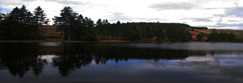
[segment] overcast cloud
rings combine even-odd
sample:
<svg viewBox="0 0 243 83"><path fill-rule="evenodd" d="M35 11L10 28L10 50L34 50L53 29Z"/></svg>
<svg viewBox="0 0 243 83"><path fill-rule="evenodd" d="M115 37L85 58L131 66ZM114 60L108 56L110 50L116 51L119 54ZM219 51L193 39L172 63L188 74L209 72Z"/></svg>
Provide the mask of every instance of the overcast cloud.
<svg viewBox="0 0 243 83"><path fill-rule="evenodd" d="M230 29L243 29L243 0L1 0L0 2L1 12L10 12L13 8L17 7L21 7L22 5L26 6L28 10L33 11L37 6L41 6L45 11L49 19L51 19L55 16L59 16L60 10L67 6L72 7L74 11L90 18L95 21L100 18L103 19L108 19L110 23L114 23L119 20L122 22L167 22L186 23L192 26L203 26L211 28ZM52 24L53 22L49 23Z"/></svg>

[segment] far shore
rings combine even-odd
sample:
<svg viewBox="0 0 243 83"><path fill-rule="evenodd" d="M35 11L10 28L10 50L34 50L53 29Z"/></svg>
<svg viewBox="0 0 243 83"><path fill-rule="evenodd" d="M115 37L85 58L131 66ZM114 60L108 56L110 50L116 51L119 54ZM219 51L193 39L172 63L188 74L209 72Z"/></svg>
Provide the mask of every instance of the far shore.
<svg viewBox="0 0 243 83"><path fill-rule="evenodd" d="M130 43L140 42L143 43L141 42L148 43L159 43L174 42L209 42L207 41L131 41L117 40L105 40L91 41L78 41L64 40L5 40L3 41L4 40L0 41L0 43L24 43L39 42L65 42L69 43L68 42L72 43L76 43L89 42L93 42L108 43L117 43L115 42L120 43L118 42L123 43L127 43L125 42ZM229 42L219 41L215 41L210 43L243 43L243 42Z"/></svg>

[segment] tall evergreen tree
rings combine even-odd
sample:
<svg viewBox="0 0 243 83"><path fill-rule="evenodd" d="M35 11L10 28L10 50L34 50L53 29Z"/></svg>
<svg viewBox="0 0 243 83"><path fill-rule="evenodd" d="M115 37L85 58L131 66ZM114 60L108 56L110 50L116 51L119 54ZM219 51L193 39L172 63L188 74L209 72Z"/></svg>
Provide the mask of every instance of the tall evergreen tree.
<svg viewBox="0 0 243 83"><path fill-rule="evenodd" d="M54 20L55 22L54 26L55 24L62 32L62 40L67 40L65 39L72 40L96 40L96 35L88 28L92 28L94 27L94 23L91 19L87 17L83 18L83 16L82 15L78 15L78 13L74 12L71 7L63 7L65 8L61 10L61 12L60 17L55 16Z"/></svg>
<svg viewBox="0 0 243 83"><path fill-rule="evenodd" d="M102 24L102 20L100 19L98 19L96 23L97 27L104 25Z"/></svg>
<svg viewBox="0 0 243 83"><path fill-rule="evenodd" d="M94 27L94 21L90 18L88 18L87 22L88 22L87 26L90 28Z"/></svg>
<svg viewBox="0 0 243 83"><path fill-rule="evenodd" d="M0 10L0 26L3 19L3 14L1 12L1 7Z"/></svg>
<svg viewBox="0 0 243 83"><path fill-rule="evenodd" d="M90 19L92 18L85 17L84 22L85 27L94 27L94 22Z"/></svg>
<svg viewBox="0 0 243 83"><path fill-rule="evenodd" d="M40 35L39 30L40 32L40 28L43 24L47 24L49 21L50 20L46 18L46 14L45 14L43 9L39 6L34 10L34 18L35 24L34 33L34 37L37 39L39 39Z"/></svg>
<svg viewBox="0 0 243 83"><path fill-rule="evenodd" d="M55 24L62 32L62 40L65 40L66 36L69 36L69 40L70 38L70 32L71 24L75 19L77 17L77 13L74 12L71 7L67 6L68 7L63 7L65 8L61 10L60 17L56 17L54 18Z"/></svg>
<svg viewBox="0 0 243 83"><path fill-rule="evenodd" d="M1 28L1 31L3 31L4 36L3 38L7 40L30 40L38 38L39 34L38 32L39 30L38 28L43 24L49 22L46 19L44 12L45 11L40 8L41 7L37 7L35 11L34 10L34 15L29 11L27 9L24 5L20 8L17 7L12 10L9 15L4 18L5 21Z"/></svg>
<svg viewBox="0 0 243 83"><path fill-rule="evenodd" d="M118 20L116 24L118 24L118 25L122 23L119 21Z"/></svg>
<svg viewBox="0 0 243 83"><path fill-rule="evenodd" d="M18 7L17 7L13 9L10 13L8 18L4 24L2 25L5 27L1 28L5 31L5 36L4 38L8 40L22 40L31 39L31 38L33 35L31 33L33 25L33 18L32 20L33 16L32 13L28 11L24 5L19 9Z"/></svg>
<svg viewBox="0 0 243 83"><path fill-rule="evenodd" d="M39 6L34 10L34 16L36 23L36 24L40 25L47 24L49 20L50 19L46 19L46 14L45 14L43 9Z"/></svg>
<svg viewBox="0 0 243 83"><path fill-rule="evenodd" d="M104 19L102 23L102 24L106 25L104 24L109 24L108 20L106 19Z"/></svg>
<svg viewBox="0 0 243 83"><path fill-rule="evenodd" d="M0 40L1 40L5 39L3 38L4 30L2 30L3 27L2 22L4 17L2 13L1 12L1 8L0 11Z"/></svg>

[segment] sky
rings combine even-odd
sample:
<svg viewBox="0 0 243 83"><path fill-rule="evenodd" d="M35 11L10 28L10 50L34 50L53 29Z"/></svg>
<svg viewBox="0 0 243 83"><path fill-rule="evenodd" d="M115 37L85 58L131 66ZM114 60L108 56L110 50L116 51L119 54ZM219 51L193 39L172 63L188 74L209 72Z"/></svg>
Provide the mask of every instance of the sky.
<svg viewBox="0 0 243 83"><path fill-rule="evenodd" d="M29 11L33 12L37 6L41 6L47 15L48 18L51 19L55 16L59 16L61 11L65 6L69 6L76 12L90 18L96 22L99 19L107 19L111 23L116 23L118 20L124 23L129 22L150 22L173 23L184 23L188 24L192 26L201 26L210 28L221 29L232 29L243 30L243 0L0 0L0 4L1 12L7 13L11 12L12 9L16 7L20 7L23 5L25 5ZM49 24L53 24L52 20Z"/></svg>

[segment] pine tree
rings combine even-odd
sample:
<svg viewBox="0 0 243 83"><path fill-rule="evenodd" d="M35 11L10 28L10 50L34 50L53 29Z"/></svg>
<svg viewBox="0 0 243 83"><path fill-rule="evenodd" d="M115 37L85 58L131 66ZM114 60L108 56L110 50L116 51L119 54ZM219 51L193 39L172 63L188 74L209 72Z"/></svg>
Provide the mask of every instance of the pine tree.
<svg viewBox="0 0 243 83"><path fill-rule="evenodd" d="M118 25L122 23L119 21L118 20L116 24L118 24Z"/></svg>
<svg viewBox="0 0 243 83"><path fill-rule="evenodd" d="M39 31L42 30L40 28L43 24L47 24L49 21L50 20L46 18L46 14L45 14L43 9L39 6L34 10L34 16L35 26L33 34L34 34L35 39L39 39L40 35Z"/></svg>
<svg viewBox="0 0 243 83"><path fill-rule="evenodd" d="M60 17L55 16L54 20L55 22L54 26L55 24L62 32L62 40L68 39L69 40L97 40L96 36L90 28L92 28L94 27L94 23L91 19L87 17L83 18L84 17L80 14L79 16L78 13L74 12L71 7L63 7L65 8L61 10L61 12Z"/></svg>
<svg viewBox="0 0 243 83"><path fill-rule="evenodd" d="M101 18L100 20L99 18L96 23L97 27L99 27L103 25L102 22Z"/></svg>
<svg viewBox="0 0 243 83"><path fill-rule="evenodd" d="M0 25L1 25L3 18L4 15L1 13L1 8L0 11Z"/></svg>
<svg viewBox="0 0 243 83"><path fill-rule="evenodd" d="M71 24L75 19L76 17L77 19L77 13L74 12L71 7L67 6L68 7L63 7L65 8L61 10L60 17L56 17L53 19L55 22L54 26L55 25L59 27L58 28L62 31L62 40L65 40L66 36L68 36L69 41L71 37L70 33L71 34L70 28L72 27L70 26Z"/></svg>
<svg viewBox="0 0 243 83"><path fill-rule="evenodd" d="M20 40L33 39L30 37L34 34L31 33L33 26L32 27L33 23L33 17L32 13L28 11L24 5L19 9L18 7L17 7L12 10L9 15L8 20L6 20L5 24L4 22L5 38L8 40Z"/></svg>

